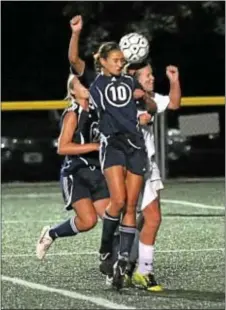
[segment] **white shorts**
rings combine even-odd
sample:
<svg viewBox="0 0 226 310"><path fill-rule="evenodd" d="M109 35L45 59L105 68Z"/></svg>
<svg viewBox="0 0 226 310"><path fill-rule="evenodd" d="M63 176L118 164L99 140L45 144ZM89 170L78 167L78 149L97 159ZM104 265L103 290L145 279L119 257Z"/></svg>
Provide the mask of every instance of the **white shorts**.
<svg viewBox="0 0 226 310"><path fill-rule="evenodd" d="M156 163L153 161L150 166L150 170L145 174L145 181L143 190L140 195L139 197L138 204L139 208L138 211L141 211L145 209L152 201L156 199L158 195L158 191L164 188L163 184L161 180L160 173L159 169Z"/></svg>

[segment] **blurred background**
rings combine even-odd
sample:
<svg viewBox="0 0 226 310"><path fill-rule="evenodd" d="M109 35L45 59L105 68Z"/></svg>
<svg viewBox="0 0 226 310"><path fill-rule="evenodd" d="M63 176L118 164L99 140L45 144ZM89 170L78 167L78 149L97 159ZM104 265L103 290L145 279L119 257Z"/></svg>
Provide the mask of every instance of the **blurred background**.
<svg viewBox="0 0 226 310"><path fill-rule="evenodd" d="M225 109L223 97L225 93L225 2L220 1L174 2L155 1L123 2L108 1L100 2L52 2L44 1L42 2L2 2L2 99L4 106L2 113L1 151L2 181L29 181L58 180L62 158L56 154L57 140L59 132L58 122L63 109L49 109L49 102L63 100L66 95L66 82L69 70L68 55L68 46L71 33L69 23L70 18L77 14L82 14L84 23L80 44L82 57L92 66L92 56L101 42L109 40L118 40L125 34L132 31L143 33L150 41L150 57L155 76L155 91L166 95L170 89L165 74L165 66L172 64L179 67L182 92L185 102L179 111L168 111L159 117L155 125L159 165L164 179L170 178L225 177ZM45 110L30 110L36 101L46 101ZM13 112L5 108L10 102L14 104ZM27 103L29 110L23 110Z"/></svg>

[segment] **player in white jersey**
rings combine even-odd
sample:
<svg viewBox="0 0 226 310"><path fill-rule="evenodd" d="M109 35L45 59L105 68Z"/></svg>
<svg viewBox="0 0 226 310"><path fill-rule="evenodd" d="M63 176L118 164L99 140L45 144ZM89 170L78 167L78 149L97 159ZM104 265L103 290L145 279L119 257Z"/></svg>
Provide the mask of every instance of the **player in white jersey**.
<svg viewBox="0 0 226 310"><path fill-rule="evenodd" d="M147 205L152 201L155 200L158 195L157 191L158 191L164 188L162 181L161 182L160 172L155 160L155 143L153 127L154 121L154 116L149 115L147 112L142 111L138 111L139 117L142 123L143 121L142 130L145 142L146 149L148 157L148 170L145 177L146 180L144 190L140 198L141 204L140 211L144 210ZM166 110L170 101L169 95L165 96L155 93L153 98L156 104L157 108L157 113L161 113Z"/></svg>
<svg viewBox="0 0 226 310"><path fill-rule="evenodd" d="M140 286L150 291L160 291L164 288L155 281L153 268L154 248L156 238L161 222L160 197L160 190L163 189L163 184L161 180L159 169L154 159L155 149L153 126L154 116L150 116L146 111L139 111L138 113L140 120L143 124L143 128L142 129L148 156L148 170L145 176L145 182L144 189L140 197L140 207L141 215L138 221L142 222L139 237L139 245L135 242L134 246L135 254L133 251L130 261L130 265L128 266L127 277L129 283L131 279L134 285ZM157 107L157 113L161 113L168 109L177 110L180 106L181 94L178 69L173 66L168 66L166 69L166 74L170 83L170 91L168 96L164 96L153 92L154 84L154 77L150 64L144 64L138 69L132 69L132 66L128 66L126 70L128 73L136 76L143 89L148 92L155 102ZM136 271L134 272L136 265L137 256L136 253L138 254L138 265Z"/></svg>

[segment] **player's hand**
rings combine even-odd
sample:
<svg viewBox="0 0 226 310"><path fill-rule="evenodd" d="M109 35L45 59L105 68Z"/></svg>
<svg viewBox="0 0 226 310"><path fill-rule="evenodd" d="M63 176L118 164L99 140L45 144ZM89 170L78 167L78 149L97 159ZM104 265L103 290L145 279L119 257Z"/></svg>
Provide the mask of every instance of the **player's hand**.
<svg viewBox="0 0 226 310"><path fill-rule="evenodd" d="M150 121L152 117L149 113L146 112L140 115L139 116L139 121L140 125L147 125Z"/></svg>
<svg viewBox="0 0 226 310"><path fill-rule="evenodd" d="M175 66L170 65L166 67L166 74L170 81L170 82L174 82L179 80L179 71L177 67Z"/></svg>
<svg viewBox="0 0 226 310"><path fill-rule="evenodd" d="M139 89L135 89L135 91L133 93L133 98L136 99L141 99L145 94L145 92L143 90Z"/></svg>
<svg viewBox="0 0 226 310"><path fill-rule="evenodd" d="M70 20L70 25L73 33L75 33L81 31L81 30L83 26L83 22L82 17L81 15L78 15L74 17Z"/></svg>

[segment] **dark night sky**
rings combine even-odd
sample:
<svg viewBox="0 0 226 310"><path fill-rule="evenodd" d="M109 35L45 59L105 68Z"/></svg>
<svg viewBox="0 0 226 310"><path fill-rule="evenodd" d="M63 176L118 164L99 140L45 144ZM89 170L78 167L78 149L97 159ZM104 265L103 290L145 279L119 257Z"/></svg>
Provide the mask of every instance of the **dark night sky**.
<svg viewBox="0 0 226 310"><path fill-rule="evenodd" d="M63 16L62 12L66 2L2 2L2 101L27 100L62 99L66 93L66 81L69 68L67 54L70 35L69 19ZM172 63L180 66L181 78L183 90L183 95L189 96L200 95L224 95L225 71L224 59L225 55L224 46L224 37L200 33L198 25L196 36L190 34L186 29L181 29L180 33L176 35L161 33L153 40L152 54L151 56L158 75L156 82L158 90L166 91L166 83L163 78L165 65ZM120 21L116 22L114 37L120 37L120 24L124 18L124 14L119 14ZM125 12L125 2L114 2L119 12ZM109 19L109 4L105 11L105 17ZM114 14L112 21L116 19Z"/></svg>

